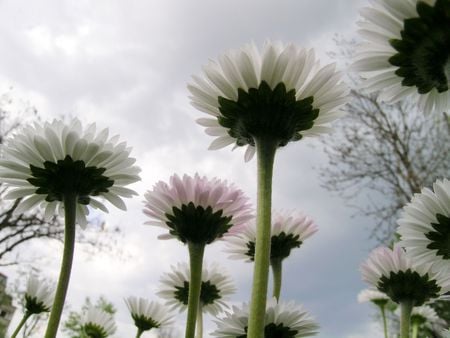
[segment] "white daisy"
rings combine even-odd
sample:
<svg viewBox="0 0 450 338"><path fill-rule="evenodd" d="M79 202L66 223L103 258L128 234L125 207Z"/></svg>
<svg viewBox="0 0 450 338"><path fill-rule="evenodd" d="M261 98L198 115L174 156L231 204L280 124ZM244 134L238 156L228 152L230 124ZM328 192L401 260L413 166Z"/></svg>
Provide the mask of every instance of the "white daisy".
<svg viewBox="0 0 450 338"><path fill-rule="evenodd" d="M432 307L428 305L422 305L424 306L414 307L411 313L411 321L412 323L416 322L418 325L425 324L425 322L429 326L440 321L440 318Z"/></svg>
<svg viewBox="0 0 450 338"><path fill-rule="evenodd" d="M274 298L267 302L264 333L264 338L270 338L291 337L289 338L306 337L316 335L319 327L312 317L305 311L301 305L298 305L293 302L285 302L281 301L278 303ZM212 334L212 336L223 338L239 338L246 337L249 313L249 307L246 303L240 308L234 305L231 312L227 312L225 317L216 321L217 328Z"/></svg>
<svg viewBox="0 0 450 338"><path fill-rule="evenodd" d="M361 291L360 292L357 298L359 303L371 302L379 306L380 306L386 305L390 298L384 293L377 290L371 289L365 289Z"/></svg>
<svg viewBox="0 0 450 338"><path fill-rule="evenodd" d="M162 239L176 238L184 243L188 242L208 244L228 233L234 233L240 230L243 224L253 217L249 200L240 189L217 178L209 179L205 176L201 177L197 174L193 177L185 175L181 178L177 175L171 176L169 184L160 181L155 184L152 191L148 191L145 195L146 199L144 213L153 220L145 224L155 225L169 230L169 233L158 237Z"/></svg>
<svg viewBox="0 0 450 338"><path fill-rule="evenodd" d="M405 206L401 217L398 221L399 227L397 231L401 237L401 245L405 247L408 254L415 261L422 264L433 263L438 270L443 269L450 269L450 249L449 245L450 231L450 182L447 178L442 180L437 180L433 185L433 190L426 188L423 189L420 194L415 194L410 203Z"/></svg>
<svg viewBox="0 0 450 338"><path fill-rule="evenodd" d="M396 244L393 250L386 247L380 247L372 251L367 261L361 265L361 270L363 279L372 286L385 293L396 303L408 300L413 302L414 306L419 306L431 299L434 299L445 293L450 291L450 276L441 271L439 272L432 270L431 264L414 264L400 245Z"/></svg>
<svg viewBox="0 0 450 338"><path fill-rule="evenodd" d="M391 103L406 97L417 97L420 108L426 112L436 111L438 113L447 112L450 106L450 18L448 14L450 7L448 0L373 0L369 6L361 10L361 14L364 20L359 23L361 36L367 41L362 45L353 69L374 74L366 83L367 88L374 91L381 90L381 99Z"/></svg>
<svg viewBox="0 0 450 338"><path fill-rule="evenodd" d="M58 212L63 215L63 197L68 194L74 194L78 197L77 210L77 221L83 228L86 224L86 216L89 212L87 205L107 212L106 206L97 198L103 198L119 208L127 209L122 199L137 194L124 186L139 180L139 168L133 165L136 159L129 157L131 149L124 143L118 143L119 136L108 137L108 128L96 133L96 125L92 124L84 129L77 118L68 123L58 120L41 124L37 123L23 128L21 132L9 139L3 149L3 158L0 162L0 182L6 183L12 188L4 198L14 199L23 198L14 212L22 213L38 205L45 209L45 216L49 218Z"/></svg>
<svg viewBox="0 0 450 338"><path fill-rule="evenodd" d="M312 219L299 212L293 211L274 211L272 219L271 242L271 259L277 259L282 260L288 257L292 249L300 247L304 242L308 238L317 232L318 228ZM228 236L226 239L228 245L226 250L231 253L230 258L239 259L244 259L248 261L254 261L256 234L256 223L253 221L243 228L242 231L234 236Z"/></svg>
<svg viewBox="0 0 450 338"><path fill-rule="evenodd" d="M293 45L267 41L261 51L253 44L248 44L238 50L232 50L219 57L217 62L212 61L204 67L202 76L193 76L193 82L188 85L193 106L212 117L197 119L198 123L206 128L206 133L217 138L210 144L210 149L218 149L231 144L248 147L244 158L249 161L255 153L255 138L268 137L278 141L278 146L285 146L288 142L298 140L305 136L312 136L329 131L328 124L341 115L339 108L346 103L347 88L341 81L341 75L335 69L335 63L320 68L312 49L308 50Z"/></svg>
<svg viewBox="0 0 450 338"><path fill-rule="evenodd" d="M125 301L128 308L134 321L136 327L138 328L139 332L142 332L150 330L154 328L158 328L164 327L172 323L172 316L165 307L158 303L153 301L149 301L143 298L129 297Z"/></svg>
<svg viewBox="0 0 450 338"><path fill-rule="evenodd" d="M95 308L91 307L87 311L84 316L82 322L82 329L85 334L90 338L105 338L113 334L116 330L116 326L112 315L100 309Z"/></svg>
<svg viewBox="0 0 450 338"><path fill-rule="evenodd" d="M231 294L235 292L235 288L231 279L227 274L221 273L224 270L215 265L212 265L207 268L205 266L202 271L202 280L200 300L202 311L214 315L214 316L223 311L223 309L228 307L225 301ZM175 266L172 266L172 271L166 274L161 278L162 288L157 294L166 300L171 309L178 309L183 312L187 307L188 301L190 274L188 265L184 263L179 263Z"/></svg>
<svg viewBox="0 0 450 338"><path fill-rule="evenodd" d="M55 290L53 285L51 285L44 281L32 275L28 280L25 295L25 307L26 311L30 314L38 314L44 312L49 312L53 304Z"/></svg>

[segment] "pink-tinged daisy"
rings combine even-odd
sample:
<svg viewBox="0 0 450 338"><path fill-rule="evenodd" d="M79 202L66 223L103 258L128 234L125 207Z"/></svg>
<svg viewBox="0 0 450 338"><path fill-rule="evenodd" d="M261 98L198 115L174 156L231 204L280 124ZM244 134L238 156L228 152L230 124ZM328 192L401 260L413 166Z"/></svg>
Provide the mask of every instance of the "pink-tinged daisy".
<svg viewBox="0 0 450 338"><path fill-rule="evenodd" d="M347 90L333 64L321 67L312 50L303 49L295 45L268 41L260 50L253 44L248 44L238 50L232 50L220 56L217 61L212 61L204 67L202 76L193 76L193 82L187 86L191 94L192 105L211 117L197 119L198 123L206 128L205 132L215 138L209 149L218 149L232 144L247 147L245 158L247 162L254 156L256 140L262 138L274 139L280 147L290 142L299 140L306 136L313 136L329 131L328 124L341 115L339 108L346 103Z"/></svg>
<svg viewBox="0 0 450 338"><path fill-rule="evenodd" d="M434 111L440 113L448 111L450 106L450 2L446 0L373 0L369 6L361 10L361 14L364 19L360 24L359 32L366 41L361 47L357 60L353 66L355 70L371 73L372 75L366 83L366 87L370 90L376 91L381 90L381 99L391 103L407 97L412 97L418 99L419 106L425 113Z"/></svg>
<svg viewBox="0 0 450 338"><path fill-rule="evenodd" d="M298 248L303 244L306 239L310 237L318 231L318 227L311 218L300 212L294 211L275 211L272 218L271 239L271 247L270 254L271 260L283 260L288 257L293 249ZM247 224L242 230L234 236L229 236L226 238L227 246L227 251L231 253L231 258L242 259L249 261L254 261L256 236L256 225L254 221Z"/></svg>
<svg viewBox="0 0 450 338"><path fill-rule="evenodd" d="M313 336L317 334L319 327L312 317L306 312L302 306L292 302L278 302L272 298L267 304L264 322L264 338L278 338L283 337L296 338ZM213 337L227 338L243 338L247 337L247 331L249 315L249 309L248 305L244 303L242 307L232 306L232 312L227 312L225 317L215 321L218 328L212 334Z"/></svg>
<svg viewBox="0 0 450 338"><path fill-rule="evenodd" d="M410 203L405 206L401 217L398 221L399 227L397 231L401 237L400 245L404 246L411 259L420 264L434 264L436 269L440 270L444 269L450 271L450 249L449 245L450 235L450 182L447 178L442 180L437 180L433 185L433 189L426 188L422 189L421 193L415 194Z"/></svg>
<svg viewBox="0 0 450 338"><path fill-rule="evenodd" d="M386 247L380 247L372 251L367 261L361 265L361 270L363 279L372 286L388 295L392 301L399 303L406 301L410 301L414 306L419 306L432 299L434 299L445 293L450 291L450 276L444 273L433 270L431 264L415 264L407 255L405 251L400 245L396 244L393 250Z"/></svg>
<svg viewBox="0 0 450 338"><path fill-rule="evenodd" d="M167 239L175 238L185 243L191 242L196 243L209 244L225 235L238 232L246 222L253 218L251 206L248 199L241 190L230 184L217 178L209 179L196 174L193 176L183 175L183 178L173 174L168 184L159 180L152 189L145 194L145 204L144 213L153 220L146 223L170 230L168 234L162 235L158 238Z"/></svg>

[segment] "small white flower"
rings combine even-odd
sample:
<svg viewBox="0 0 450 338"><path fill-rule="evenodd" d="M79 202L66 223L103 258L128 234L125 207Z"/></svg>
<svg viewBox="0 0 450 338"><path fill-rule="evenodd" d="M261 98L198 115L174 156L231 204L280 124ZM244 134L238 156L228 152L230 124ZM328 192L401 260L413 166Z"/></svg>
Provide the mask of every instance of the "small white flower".
<svg viewBox="0 0 450 338"><path fill-rule="evenodd" d="M38 278L32 275L28 280L25 295L25 305L26 311L32 314L38 314L44 312L49 312L53 304L55 294L55 290L53 286Z"/></svg>
<svg viewBox="0 0 450 338"><path fill-rule="evenodd" d="M209 313L215 315L223 311L223 309L228 307L225 301L231 294L235 292L235 288L231 279L227 274L221 273L222 269L215 265L203 268L202 275L202 282L200 300L203 312ZM184 263L179 263L175 266L172 266L172 271L166 274L161 278L162 288L157 294L166 300L168 305L173 309L179 309L179 311L183 311L187 308L188 302L190 275L190 271L188 265Z"/></svg>
<svg viewBox="0 0 450 338"><path fill-rule="evenodd" d="M182 178L177 175L171 176L169 184L161 181L157 182L152 191L148 191L145 195L146 199L144 213L153 220L146 223L167 229L170 233L159 236L160 239L167 239L176 238L184 243L189 242L208 244L228 233L236 233L242 228L243 224L253 217L249 199L244 195L243 191L228 183L217 178L209 179L205 176L201 177L197 174L192 177L184 174Z"/></svg>
<svg viewBox="0 0 450 338"><path fill-rule="evenodd" d="M65 194L74 194L78 197L77 210L77 223L83 227L86 225L86 216L89 212L87 205L108 212L100 198L103 198L124 211L126 207L122 199L137 194L124 186L139 180L138 174L140 169L134 165L135 159L129 156L131 149L123 142L118 144L119 136L109 137L108 128L96 133L96 125L92 124L84 129L78 119L73 119L69 124L60 120L27 126L6 142L3 152L3 158L0 162L0 181L7 184L12 188L4 198L11 199L23 198L15 210L16 213L22 213L38 205L45 209L45 217L50 218L57 212L64 215L62 199Z"/></svg>
<svg viewBox="0 0 450 338"><path fill-rule="evenodd" d="M371 289L364 289L359 293L357 298L359 303L371 302L377 305L385 305L390 299L386 294L377 290Z"/></svg>
<svg viewBox="0 0 450 338"><path fill-rule="evenodd" d="M448 244L448 240L450 235L450 182L447 178L442 180L437 180L433 185L433 190L426 188L423 189L420 194L415 194L410 203L405 206L401 217L398 221L399 227L397 231L401 237L400 245L404 246L411 259L421 264L433 263L437 270L450 270L450 248Z"/></svg>
<svg viewBox="0 0 450 338"><path fill-rule="evenodd" d="M407 299L413 301L415 306L419 306L431 299L434 299L445 293L450 291L450 276L442 271L438 272L433 270L431 264L416 264L407 256L405 251L400 245L396 244L393 250L386 247L380 247L372 251L367 261L362 264L361 269L363 279L372 286L385 293L395 302L398 303ZM414 284L414 288L410 287Z"/></svg>
<svg viewBox="0 0 450 338"><path fill-rule="evenodd" d="M271 246L271 259L278 259L282 260L288 257L292 249L300 247L304 242L308 238L317 232L317 226L311 218L299 212L293 211L274 211L272 217ZM227 251L231 254L230 258L239 259L244 259L248 261L253 261L254 259L256 236L256 223L253 221L248 223L242 230L234 236L228 236L226 239L227 245Z"/></svg>
<svg viewBox="0 0 450 338"><path fill-rule="evenodd" d="M82 321L82 328L85 334L90 338L105 338L113 334L116 330L116 326L112 315L100 309L95 308L91 307L86 312Z"/></svg>
<svg viewBox="0 0 450 338"><path fill-rule="evenodd" d="M424 306L414 307L411 314L411 322L416 322L420 324L422 324L426 323L430 326L434 323L439 322L440 318L432 307L428 305L422 305Z"/></svg>
<svg viewBox="0 0 450 338"><path fill-rule="evenodd" d="M265 338L270 338L289 337L296 338L312 336L317 334L319 327L312 317L305 311L301 305L298 305L293 302L287 302L281 301L277 304L276 299L270 299L267 303L265 318ZM235 338L245 336L248 325L249 311L249 305L244 303L242 307L232 306L232 312L227 312L225 317L216 321L217 328L211 335L222 338Z"/></svg>
<svg viewBox="0 0 450 338"><path fill-rule="evenodd" d="M202 76L193 76L193 82L188 85L193 106L211 117L201 118L196 121L206 128L206 133L215 137L209 149L217 149L233 144L247 147L245 158L248 162L255 154L255 139L265 136L278 140L278 146L285 146L288 142L298 140L305 136L312 136L329 131L328 124L343 114L338 110L347 100L347 90L333 64L320 68L312 49L308 50L289 44L267 41L261 51L253 44L248 44L238 50L232 50L219 57L217 62L212 61L204 67Z"/></svg>
<svg viewBox="0 0 450 338"><path fill-rule="evenodd" d="M154 328L159 328L164 327L172 323L172 315L162 305L158 303L153 301L149 301L143 298L129 297L125 301L128 308L134 321L135 325L138 329L142 331L146 331L150 330Z"/></svg>
<svg viewBox="0 0 450 338"><path fill-rule="evenodd" d="M360 12L364 20L360 22L360 34L366 41L361 47L353 68L374 75L366 82L366 86L369 90L376 91L381 90L381 99L387 102L392 103L407 97L417 98L420 108L427 113L434 111L440 113L448 111L450 107L450 50L449 46L450 36L450 20L448 15L449 7L448 0L372 0L370 6L363 8Z"/></svg>

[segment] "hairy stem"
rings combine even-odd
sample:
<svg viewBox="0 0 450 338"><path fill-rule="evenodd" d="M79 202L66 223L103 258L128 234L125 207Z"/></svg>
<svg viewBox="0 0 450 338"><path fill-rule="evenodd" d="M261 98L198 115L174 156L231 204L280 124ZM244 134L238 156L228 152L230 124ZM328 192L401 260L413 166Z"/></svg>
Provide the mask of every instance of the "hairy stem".
<svg viewBox="0 0 450 338"><path fill-rule="evenodd" d="M197 314L199 307L200 298L202 281L202 271L203 259L205 244L189 243L188 244L190 260L190 280L189 284L188 307L187 319L185 337L188 338L195 338L195 330L196 326Z"/></svg>
<svg viewBox="0 0 450 338"><path fill-rule="evenodd" d="M65 194L64 197L65 221L64 244L64 249L60 273L54 300L45 336L45 338L55 338L57 333L60 320L64 305L70 278L74 252L75 240L76 209L77 205L77 194Z"/></svg>
<svg viewBox="0 0 450 338"><path fill-rule="evenodd" d="M413 301L409 300L405 300L405 301L400 302L401 310L401 320L400 324L401 328L401 338L408 338L410 337L409 332L410 334L410 321L411 313L413 306Z"/></svg>
<svg viewBox="0 0 450 338"><path fill-rule="evenodd" d="M273 276L273 298L274 296L276 298L278 303L280 296L281 292L282 280L282 260L280 259L271 259L271 264Z"/></svg>
<svg viewBox="0 0 450 338"><path fill-rule="evenodd" d="M277 145L274 140L256 139L257 163L257 232L255 248L255 259L251 300L248 331L247 338L261 338L264 334L264 321L267 295L270 259L271 233L271 203L272 185L273 167Z"/></svg>

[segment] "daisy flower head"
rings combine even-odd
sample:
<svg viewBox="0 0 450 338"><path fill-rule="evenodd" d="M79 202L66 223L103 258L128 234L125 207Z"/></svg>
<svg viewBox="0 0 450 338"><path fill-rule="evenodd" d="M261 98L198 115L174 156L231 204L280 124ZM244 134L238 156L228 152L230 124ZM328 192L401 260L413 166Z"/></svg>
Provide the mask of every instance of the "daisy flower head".
<svg viewBox="0 0 450 338"><path fill-rule="evenodd" d="M200 302L202 311L214 315L214 316L223 311L223 309L228 307L225 301L229 296L235 292L235 288L231 279L228 275L220 272L224 270L215 265L203 268L202 273L202 279L200 295ZM164 275L161 279L162 287L158 295L166 300L171 309L177 309L181 311L187 310L190 279L190 271L188 265L184 263L179 263L175 266L172 266L172 271Z"/></svg>
<svg viewBox="0 0 450 338"><path fill-rule="evenodd" d="M276 142L278 146L283 146L292 141L297 141L304 137L320 134L329 130L328 124L340 116L339 108L346 103L347 90L333 64L321 68L315 57L314 51L301 48L293 44L285 44L278 42L267 41L261 50L254 43L243 46L240 50L232 50L220 56L217 61L212 61L204 67L202 76L193 76L193 81L187 86L190 92L192 105L199 110L211 116L207 118L200 118L197 122L206 128L206 133L217 138L210 144L210 149L217 149L233 144L237 146L247 146L245 157L246 161L250 160L255 152L255 140L262 138L268 138Z"/></svg>
<svg viewBox="0 0 450 338"><path fill-rule="evenodd" d="M300 247L304 242L308 238L317 232L318 228L312 219L300 212L294 211L280 211L274 211L272 217L271 240L271 259L283 260L289 256L292 249ZM228 236L226 240L227 244L227 251L231 253L231 258L240 259L244 259L248 261L254 261L255 254L256 232L256 224L253 220L240 232L233 236Z"/></svg>
<svg viewBox="0 0 450 338"><path fill-rule="evenodd" d="M106 338L114 334L116 330L116 326L112 315L100 309L95 308L91 307L86 312L82 321L82 329L85 334L90 338Z"/></svg>
<svg viewBox="0 0 450 338"><path fill-rule="evenodd" d="M396 244L392 250L386 247L379 247L371 252L367 261L362 264L361 269L363 280L380 291L388 295L393 302L398 303L405 301L412 301L415 306L419 306L431 299L434 299L445 293L450 291L450 276L444 273L433 270L431 264L414 264L400 245Z"/></svg>
<svg viewBox="0 0 450 338"><path fill-rule="evenodd" d="M384 293L377 290L371 289L365 289L361 291L360 292L357 298L359 303L371 302L378 306L383 306L387 304L389 302L390 298Z"/></svg>
<svg viewBox="0 0 450 338"><path fill-rule="evenodd" d="M169 183L160 181L155 184L152 191L148 191L145 195L145 204L144 213L152 219L147 224L159 226L169 230L169 233L158 237L162 239L176 238L184 243L208 244L228 233L235 233L249 220L253 217L248 197L244 195L243 191L228 183L217 178L209 179L205 176L201 177L197 174L193 176L184 175L180 177L176 174L170 177Z"/></svg>
<svg viewBox="0 0 450 338"><path fill-rule="evenodd" d="M15 211L17 213L22 213L38 205L45 209L45 215L48 219L57 212L63 214L63 199L69 195L74 195L77 200L77 223L84 228L86 224L86 216L89 212L87 205L108 212L100 198L104 199L121 209L126 209L122 197L130 197L137 194L124 186L139 180L139 168L133 165L136 159L129 157L131 149L124 143L118 143L119 136L109 137L108 128L97 132L95 123L84 128L78 119L74 119L67 123L61 120L53 120L52 122L38 123L24 127L22 131L11 138L3 149L3 157L0 161L0 182L6 183L12 188L4 198L11 199L22 199Z"/></svg>
<svg viewBox="0 0 450 338"><path fill-rule="evenodd" d="M54 287L43 280L39 279L35 276L31 275L27 282L27 285L25 293L25 308L28 313L33 314L39 314L45 312L49 312L53 304L55 289L54 291Z"/></svg>
<svg viewBox="0 0 450 338"><path fill-rule="evenodd" d="M125 302L128 308L134 321L136 327L142 332L150 330L154 328L159 328L167 326L172 323L172 317L165 307L158 303L153 301L149 301L143 298L130 297L125 300Z"/></svg>
<svg viewBox="0 0 450 338"><path fill-rule="evenodd" d="M437 269L446 269L450 271L450 249L449 245L450 233L450 181L446 179L434 181L433 189L425 188L419 193L414 195L410 203L405 206L401 217L398 221L399 227L397 231L401 237L401 245L405 247L408 254L413 260L423 264L433 263Z"/></svg>
<svg viewBox="0 0 450 338"><path fill-rule="evenodd" d="M307 337L317 335L319 327L312 317L306 312L302 306L292 302L286 302L282 301L278 302L273 298L267 302L265 318L264 338L292 338ZM247 337L247 332L249 313L249 306L244 303L242 307L232 306L232 312L227 312L225 317L216 322L217 328L212 334L212 336L223 338L243 338Z"/></svg>
<svg viewBox="0 0 450 338"><path fill-rule="evenodd" d="M431 327L432 324L440 322L440 318L432 307L428 305L424 305L422 306L415 307L412 309L411 316L411 321L412 323L416 323L419 325L426 324Z"/></svg>
<svg viewBox="0 0 450 338"><path fill-rule="evenodd" d="M366 83L366 87L370 90L375 91L381 90L380 98L387 102L392 103L406 97L415 97L418 101L420 108L426 112L436 111L438 113L449 111L450 103L450 4L448 0L373 0L371 5L361 10L361 14L364 19L360 24L360 33L366 42L361 48L353 69L374 74Z"/></svg>

